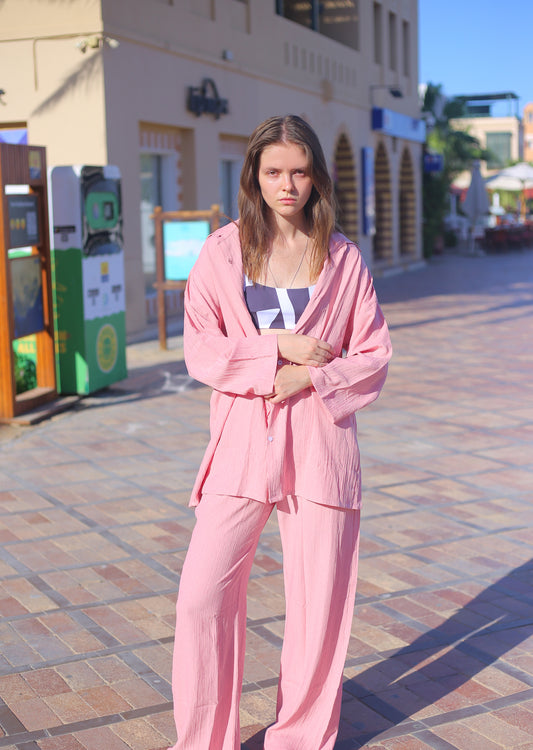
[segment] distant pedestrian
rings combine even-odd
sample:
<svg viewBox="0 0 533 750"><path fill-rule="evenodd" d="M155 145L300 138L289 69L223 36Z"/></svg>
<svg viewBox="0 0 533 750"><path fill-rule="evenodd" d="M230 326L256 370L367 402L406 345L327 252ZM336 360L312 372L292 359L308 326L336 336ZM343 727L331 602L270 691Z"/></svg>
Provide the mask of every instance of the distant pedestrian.
<svg viewBox="0 0 533 750"><path fill-rule="evenodd" d="M244 666L247 583L260 534L275 505L283 550L286 617L275 723L266 732L264 750L332 750L339 725L343 669L349 640L356 589L361 488L355 412L376 399L384 383L391 351L389 335L368 271L357 247L335 229L333 188L320 143L311 127L298 116L272 117L257 127L250 139L241 175L239 198L240 219L210 235L189 278L186 292L184 346L189 374L212 387L210 440L191 496L197 519L182 572L178 598L173 674L174 709L178 740L173 750L238 750L240 746L239 705Z"/></svg>

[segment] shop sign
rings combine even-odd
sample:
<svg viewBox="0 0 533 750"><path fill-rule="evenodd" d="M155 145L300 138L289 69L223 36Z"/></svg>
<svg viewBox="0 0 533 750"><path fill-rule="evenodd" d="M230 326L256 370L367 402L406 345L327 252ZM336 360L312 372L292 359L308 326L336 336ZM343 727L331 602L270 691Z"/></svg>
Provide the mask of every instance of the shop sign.
<svg viewBox="0 0 533 750"><path fill-rule="evenodd" d="M423 119L417 119L389 109L374 107L371 113L371 124L372 130L407 140L423 143L426 137L426 125Z"/></svg>
<svg viewBox="0 0 533 750"><path fill-rule="evenodd" d="M229 110L228 104L228 100L220 97L215 82L210 78L204 78L199 87L190 86L187 90L187 109L198 117L204 114L211 114L217 119L223 114L228 114Z"/></svg>
<svg viewBox="0 0 533 750"><path fill-rule="evenodd" d="M424 172L429 173L441 173L444 168L444 159L443 155L434 153L426 152L423 158Z"/></svg>

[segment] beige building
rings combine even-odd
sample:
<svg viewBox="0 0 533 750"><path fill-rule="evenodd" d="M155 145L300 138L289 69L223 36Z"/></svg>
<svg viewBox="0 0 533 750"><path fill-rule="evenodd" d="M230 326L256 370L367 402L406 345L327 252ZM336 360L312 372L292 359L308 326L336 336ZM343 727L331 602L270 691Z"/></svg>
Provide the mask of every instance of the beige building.
<svg viewBox="0 0 533 750"><path fill-rule="evenodd" d="M486 178L491 176L512 162L521 161L524 157L524 133L522 121L518 113L518 96L510 92L504 92L493 94L482 94L460 97L464 99L466 107L466 116L452 120L451 124L454 128L466 131L478 140L482 148L486 149L491 152L491 159L480 163L480 169L482 176ZM454 180L454 185L460 188L467 187L470 183L470 172L464 172ZM499 104L499 111L494 108Z"/></svg>
<svg viewBox="0 0 533 750"><path fill-rule="evenodd" d="M0 139L27 138L30 144L47 146L48 165L115 164L121 171L125 246L127 326L130 333L144 330L149 316L155 260L151 214L155 204L167 209L205 209L218 202L228 216L235 217L239 173L249 134L258 122L273 114L295 113L304 116L318 132L336 183L344 231L357 242L375 274L407 266L421 259L421 152L425 134L418 103L417 0L307 0L95 0L73 1L4 0L0 5Z"/></svg>

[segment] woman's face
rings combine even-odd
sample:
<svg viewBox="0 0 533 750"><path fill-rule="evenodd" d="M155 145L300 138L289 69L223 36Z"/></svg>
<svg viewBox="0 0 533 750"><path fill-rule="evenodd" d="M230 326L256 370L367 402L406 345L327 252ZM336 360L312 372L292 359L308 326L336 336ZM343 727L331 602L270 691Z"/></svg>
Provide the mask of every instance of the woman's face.
<svg viewBox="0 0 533 750"><path fill-rule="evenodd" d="M278 143L266 147L261 154L258 173L258 180L263 199L275 215L290 220L301 214L311 194L313 186L307 157L303 148L293 143Z"/></svg>

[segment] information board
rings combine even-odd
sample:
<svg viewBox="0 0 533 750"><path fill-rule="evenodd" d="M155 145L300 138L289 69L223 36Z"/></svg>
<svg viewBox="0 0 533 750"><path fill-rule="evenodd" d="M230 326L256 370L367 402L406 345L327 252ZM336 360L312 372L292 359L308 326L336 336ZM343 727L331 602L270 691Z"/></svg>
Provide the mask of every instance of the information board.
<svg viewBox="0 0 533 750"><path fill-rule="evenodd" d="M40 237L38 219L38 200L37 195L29 194L10 194L7 196L8 206L9 228L9 240L11 249L36 245L40 244Z"/></svg>
<svg viewBox="0 0 533 750"><path fill-rule="evenodd" d="M197 259L201 249L211 230L209 221L205 220L195 221L165 221L163 225L163 240L165 271L165 279L170 280L186 280L193 266Z"/></svg>

